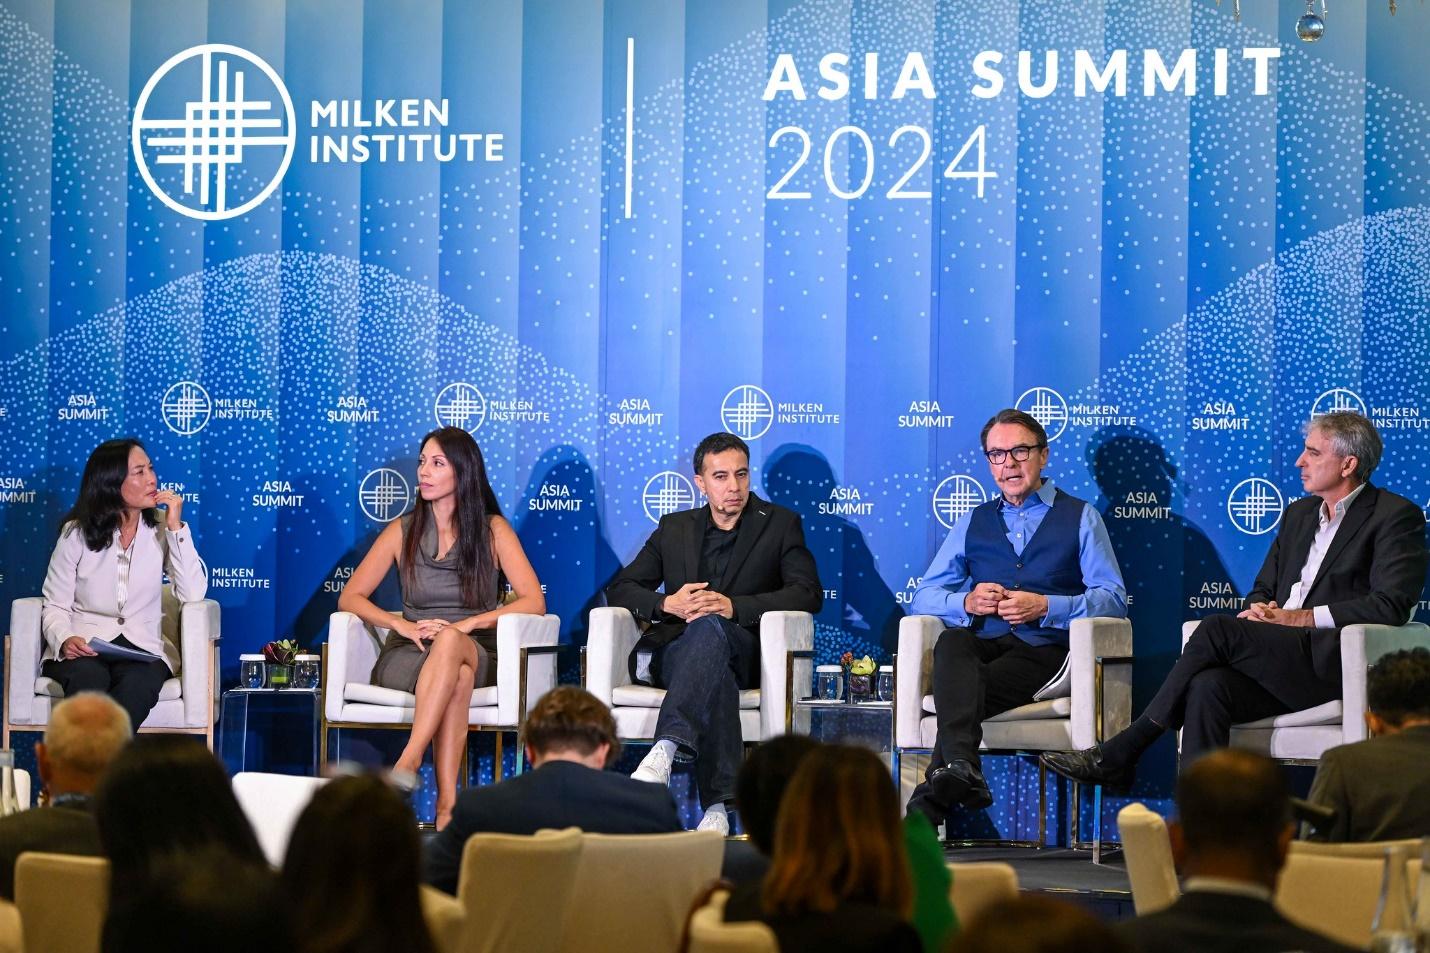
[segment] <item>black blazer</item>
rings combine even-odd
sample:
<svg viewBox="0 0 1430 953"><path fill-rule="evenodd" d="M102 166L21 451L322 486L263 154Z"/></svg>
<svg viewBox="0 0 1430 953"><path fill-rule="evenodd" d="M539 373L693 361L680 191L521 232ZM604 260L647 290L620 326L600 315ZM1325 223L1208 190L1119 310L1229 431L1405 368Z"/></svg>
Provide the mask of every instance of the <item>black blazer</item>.
<svg viewBox="0 0 1430 953"><path fill-rule="evenodd" d="M1330 749L1322 754L1308 799L1336 810L1337 814L1329 829L1317 832L1310 839L1334 841L1379 841L1430 836L1430 755L1430 724Z"/></svg>
<svg viewBox="0 0 1430 953"><path fill-rule="evenodd" d="M577 827L586 832L614 834L670 833L683 830L668 787L635 780L623 774L596 770L574 762L550 761L505 782L463 791L458 798L448 827L427 841L423 853L423 881L449 893L456 893L462 853L468 837L475 833L533 834L539 830Z"/></svg>
<svg viewBox="0 0 1430 953"><path fill-rule="evenodd" d="M0 818L0 898L13 901L15 865L20 853L34 851L98 857L103 854L95 818L86 805L54 807L44 806Z"/></svg>
<svg viewBox="0 0 1430 953"><path fill-rule="evenodd" d="M1307 953L1350 953L1354 949L1294 924L1279 913L1270 903L1251 897L1200 891L1185 894L1168 909L1117 924L1115 930L1140 953L1167 953L1171 951L1195 951L1199 953L1277 953L1281 951L1303 951Z"/></svg>
<svg viewBox="0 0 1430 953"><path fill-rule="evenodd" d="M1327 605L1337 628L1353 624L1405 625L1425 585L1427 560L1424 513L1416 504L1392 492L1367 484L1346 512L1309 592L1305 594L1304 607ZM1299 579L1317 530L1322 499L1314 495L1294 501L1286 508L1280 529L1244 605L1274 599L1283 606L1293 586Z"/></svg>
<svg viewBox="0 0 1430 953"><path fill-rule="evenodd" d="M759 618L764 612L777 610L818 612L824 597L812 553L806 548L799 514L750 494L738 525L738 531L721 592L731 599L736 624L757 633ZM643 649L669 643L683 632L686 623L671 616L655 617L663 594L655 590L663 585L665 593L673 593L686 583L708 581L697 578L703 539L710 518L708 505L665 515L633 561L621 571L606 591L609 605L629 609L638 621L653 623L642 638Z"/></svg>

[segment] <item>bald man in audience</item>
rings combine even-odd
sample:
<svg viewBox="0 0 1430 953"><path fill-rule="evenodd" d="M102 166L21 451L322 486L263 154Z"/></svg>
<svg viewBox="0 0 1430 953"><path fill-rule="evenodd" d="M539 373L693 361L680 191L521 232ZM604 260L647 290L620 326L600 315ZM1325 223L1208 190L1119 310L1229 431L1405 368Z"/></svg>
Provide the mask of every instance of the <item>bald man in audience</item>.
<svg viewBox="0 0 1430 953"><path fill-rule="evenodd" d="M1253 953L1296 950L1305 953L1350 953L1351 948L1293 923L1276 910L1271 900L1294 833L1289 792L1279 766L1262 755L1238 749L1222 749L1200 757L1179 776L1176 794L1178 818L1167 825L1173 854L1184 881L1184 894L1169 908L1119 924L1118 932L1142 953L1193 950L1203 953Z"/></svg>
<svg viewBox="0 0 1430 953"><path fill-rule="evenodd" d="M53 710L41 743L35 745L39 776L49 794L48 805L0 818L0 897L13 901L15 863L21 853L31 851L96 856L102 854L91 796L108 765L133 736L128 713L108 695L84 691L60 702Z"/></svg>

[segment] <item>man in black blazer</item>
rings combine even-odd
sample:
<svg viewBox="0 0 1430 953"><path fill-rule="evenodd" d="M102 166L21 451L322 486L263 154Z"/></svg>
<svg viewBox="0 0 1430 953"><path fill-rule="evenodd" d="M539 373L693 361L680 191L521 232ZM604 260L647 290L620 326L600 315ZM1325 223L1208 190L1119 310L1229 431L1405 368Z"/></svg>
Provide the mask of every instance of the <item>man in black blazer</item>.
<svg viewBox="0 0 1430 953"><path fill-rule="evenodd" d="M1303 451L1296 461L1308 496L1291 504L1242 611L1237 616L1215 615L1202 621L1144 714L1108 742L1080 752L1048 752L1041 757L1047 767L1073 780L1126 787L1138 758L1165 730L1182 728L1182 764L1190 764L1201 752L1227 745L1232 725L1317 706L1341 697L1340 628L1352 624L1404 625L1410 618L1425 582L1427 560L1424 513L1413 502L1367 482L1384 450L1373 423L1358 413L1340 412L1316 417L1307 425Z"/></svg>
<svg viewBox="0 0 1430 953"><path fill-rule="evenodd" d="M93 810L92 794L107 766L133 736L127 711L106 694L86 691L60 702L53 710L42 741L35 746L39 776L49 793L49 804L0 818L0 898L13 901L15 864L20 854L29 851L95 856L103 854Z"/></svg>
<svg viewBox="0 0 1430 953"><path fill-rule="evenodd" d="M526 750L534 768L514 778L491 786L465 790L459 795L450 823L424 846L423 881L449 893L456 893L463 851L468 838L475 833L534 834L539 830L577 827L588 833L624 834L669 833L684 830L668 791L605 770L619 754L620 745L611 713L598 699L575 685L558 686L537 701L526 721Z"/></svg>
<svg viewBox="0 0 1430 953"><path fill-rule="evenodd" d="M1364 741L1332 748L1321 756L1308 799L1335 810L1335 817L1328 825L1311 832L1309 839L1329 841L1376 841L1430 837L1430 759L1430 650L1423 647L1388 654L1375 663L1368 672L1366 722L1372 737Z"/></svg>
<svg viewBox="0 0 1430 953"><path fill-rule="evenodd" d="M733 799L742 750L738 692L759 686L759 619L766 610L819 611L823 595L813 556L806 547L799 515L762 499L749 491L749 448L738 436L721 432L704 438L694 452L695 482L709 503L697 509L666 514L632 563L623 569L607 590L608 604L629 609L639 622L650 624L629 658L633 680L666 689L651 751L632 777L666 785L675 758L695 759L700 800L706 811L699 828L729 833L726 803Z"/></svg>
<svg viewBox="0 0 1430 953"><path fill-rule="evenodd" d="M1140 953L1187 950L1202 953L1250 953L1294 950L1309 953L1347 953L1351 948L1289 922L1270 902L1293 834L1289 794L1279 766L1266 757L1250 752L1230 749L1209 754L1188 767L1179 778L1176 795L1178 818L1167 825L1173 854L1184 881L1184 895L1169 908L1119 924L1116 929Z"/></svg>

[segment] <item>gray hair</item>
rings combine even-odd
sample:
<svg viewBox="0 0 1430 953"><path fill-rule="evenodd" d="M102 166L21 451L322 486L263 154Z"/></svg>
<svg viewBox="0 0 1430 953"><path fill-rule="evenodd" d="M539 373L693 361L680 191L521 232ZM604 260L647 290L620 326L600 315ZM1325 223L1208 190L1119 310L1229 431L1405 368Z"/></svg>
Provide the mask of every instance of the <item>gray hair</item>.
<svg viewBox="0 0 1430 953"><path fill-rule="evenodd" d="M73 771L93 776L99 776L132 737L131 721L126 711L109 696L98 692L82 692L60 702L54 709L44 733L44 742L47 754L52 761Z"/></svg>
<svg viewBox="0 0 1430 953"><path fill-rule="evenodd" d="M1362 483L1367 481L1380 462L1383 452L1383 442L1374 425L1367 417L1353 411L1337 411L1312 418L1303 429L1307 433L1313 430L1319 431L1329 439L1336 454L1343 457L1353 456L1358 460L1354 476Z"/></svg>

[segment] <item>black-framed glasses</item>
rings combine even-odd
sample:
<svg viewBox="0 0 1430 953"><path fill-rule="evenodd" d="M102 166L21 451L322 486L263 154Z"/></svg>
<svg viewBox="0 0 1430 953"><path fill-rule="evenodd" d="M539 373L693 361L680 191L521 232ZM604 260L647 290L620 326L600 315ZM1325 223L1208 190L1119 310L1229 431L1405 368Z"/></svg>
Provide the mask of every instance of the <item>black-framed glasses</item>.
<svg viewBox="0 0 1430 953"><path fill-rule="evenodd" d="M1047 443L1040 443L1032 446L1021 445L1006 449L998 448L986 450L984 455L992 465L1002 465L1010 455L1015 462L1025 462L1034 451L1047 447Z"/></svg>

